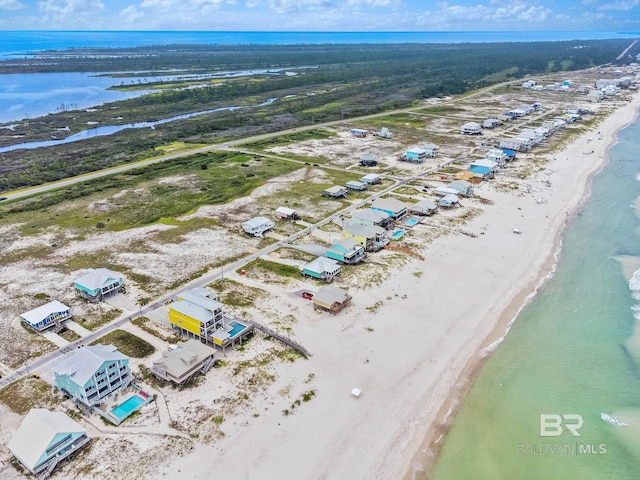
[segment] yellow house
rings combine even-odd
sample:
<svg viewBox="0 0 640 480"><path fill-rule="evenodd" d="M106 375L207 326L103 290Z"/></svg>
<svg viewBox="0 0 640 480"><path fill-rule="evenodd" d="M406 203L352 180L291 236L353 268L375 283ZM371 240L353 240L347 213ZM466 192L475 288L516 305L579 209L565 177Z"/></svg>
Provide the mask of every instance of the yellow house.
<svg viewBox="0 0 640 480"><path fill-rule="evenodd" d="M349 238L353 238L357 244L363 246L365 250L369 252L378 250L384 247L388 242L385 229L375 225L365 225L360 223L356 220L352 220L345 223L343 227L343 240Z"/></svg>
<svg viewBox="0 0 640 480"><path fill-rule="evenodd" d="M206 340L210 340L213 333L222 324L223 318L222 304L214 300L193 293L188 290L179 295L179 300L169 305L169 322L176 327Z"/></svg>

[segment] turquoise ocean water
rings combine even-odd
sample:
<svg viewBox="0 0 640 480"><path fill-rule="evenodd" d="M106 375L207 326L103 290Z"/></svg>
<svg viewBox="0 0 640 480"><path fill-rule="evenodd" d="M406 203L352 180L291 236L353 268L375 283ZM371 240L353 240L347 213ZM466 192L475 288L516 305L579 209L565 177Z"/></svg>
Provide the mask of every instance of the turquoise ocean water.
<svg viewBox="0 0 640 480"><path fill-rule="evenodd" d="M619 133L619 142L609 151L610 161L593 180L592 194L577 217L568 225L555 274L543 285L534 299L522 312L504 341L490 357L455 417L430 476L430 480L499 480L504 479L623 480L640 478L640 334L638 327L640 316L640 120ZM557 415L567 415L560 429ZM554 415L543 422L542 430L540 415Z"/></svg>

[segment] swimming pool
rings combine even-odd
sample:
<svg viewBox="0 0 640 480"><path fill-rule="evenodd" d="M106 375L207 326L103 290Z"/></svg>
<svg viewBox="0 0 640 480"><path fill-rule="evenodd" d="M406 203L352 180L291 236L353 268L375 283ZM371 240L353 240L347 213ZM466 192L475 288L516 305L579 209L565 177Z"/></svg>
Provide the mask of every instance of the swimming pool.
<svg viewBox="0 0 640 480"><path fill-rule="evenodd" d="M411 227L417 224L418 223L418 219L414 218L409 218L405 223L405 225Z"/></svg>
<svg viewBox="0 0 640 480"><path fill-rule="evenodd" d="M134 395L128 399L124 402L116 407L110 413L121 420L125 418L130 415L143 404L146 402L139 395Z"/></svg>
<svg viewBox="0 0 640 480"><path fill-rule="evenodd" d="M398 240L404 235L404 231L399 229L397 230L396 230L391 234L391 238L394 240Z"/></svg>
<svg viewBox="0 0 640 480"><path fill-rule="evenodd" d="M235 336L241 332L246 328L246 326L237 322L231 322L230 325L232 326L232 330L228 332L230 337L234 337Z"/></svg>

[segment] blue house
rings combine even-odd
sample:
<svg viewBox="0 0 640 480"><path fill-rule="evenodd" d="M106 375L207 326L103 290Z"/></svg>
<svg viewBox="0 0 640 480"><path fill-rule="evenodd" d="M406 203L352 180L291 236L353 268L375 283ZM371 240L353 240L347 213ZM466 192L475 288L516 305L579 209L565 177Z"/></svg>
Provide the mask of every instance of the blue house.
<svg viewBox="0 0 640 480"><path fill-rule="evenodd" d="M386 198L378 198L373 201L371 208L374 210L379 210L384 212L388 214L397 221L406 215L408 206L402 202L392 197Z"/></svg>
<svg viewBox="0 0 640 480"><path fill-rule="evenodd" d="M11 454L30 472L40 478L44 478L51 474L56 465L84 446L89 442L86 429L62 412L52 412L48 410L39 408L30 410L8 444Z"/></svg>
<svg viewBox="0 0 640 480"><path fill-rule="evenodd" d="M353 238L347 238L339 242L334 244L328 249L327 249L325 254L328 258L336 260L346 264L355 264L361 262L367 257L363 246L358 244Z"/></svg>
<svg viewBox="0 0 640 480"><path fill-rule="evenodd" d="M114 345L97 345L80 347L72 356L61 361L54 369L55 383L57 388L88 407L92 407L101 404L107 396L124 388L131 384L133 379L129 366L129 359L118 351Z"/></svg>
<svg viewBox="0 0 640 480"><path fill-rule="evenodd" d="M75 280L75 287L79 292L81 296L90 300L100 300L106 295L117 293L124 284L124 279L122 275L106 268L99 268L95 269L90 269L88 273L81 277Z"/></svg>
<svg viewBox="0 0 640 480"><path fill-rule="evenodd" d="M71 318L70 310L69 307L58 301L53 301L29 311L21 314L20 316L23 322L30 327L38 331L42 331L54 326L62 328L62 322Z"/></svg>

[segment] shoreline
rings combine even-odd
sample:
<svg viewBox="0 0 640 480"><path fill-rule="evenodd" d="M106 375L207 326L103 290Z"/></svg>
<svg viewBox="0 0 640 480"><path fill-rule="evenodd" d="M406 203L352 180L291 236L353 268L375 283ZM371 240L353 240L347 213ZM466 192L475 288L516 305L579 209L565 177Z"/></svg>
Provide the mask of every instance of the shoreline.
<svg viewBox="0 0 640 480"><path fill-rule="evenodd" d="M563 247L563 239L568 225L580 211L590 196L593 178L609 164L609 151L617 143L619 132L638 119L640 112L640 94L636 93L627 105L609 114L598 127L608 121L614 124L602 134L608 137L603 149L600 163L595 169L587 174L577 202L568 209L565 222L557 229L551 250L539 269L536 279L526 284L507 304L490 332L479 347L468 360L456 377L447 396L434 416L430 428L426 430L424 438L405 470L403 480L427 479L437 460L438 454L444 443L448 430L454 421L457 413L474 384L485 363L504 340L522 312L535 298L540 288L554 275ZM572 148L584 142L591 132L584 132L555 156L567 155ZM614 123L622 108L629 108L633 114L629 118L625 117ZM416 475L416 465L421 465L420 474Z"/></svg>

